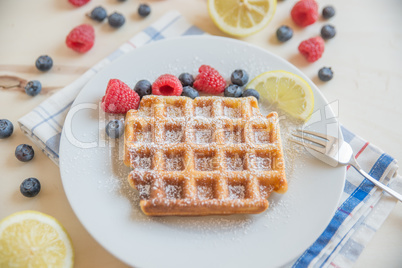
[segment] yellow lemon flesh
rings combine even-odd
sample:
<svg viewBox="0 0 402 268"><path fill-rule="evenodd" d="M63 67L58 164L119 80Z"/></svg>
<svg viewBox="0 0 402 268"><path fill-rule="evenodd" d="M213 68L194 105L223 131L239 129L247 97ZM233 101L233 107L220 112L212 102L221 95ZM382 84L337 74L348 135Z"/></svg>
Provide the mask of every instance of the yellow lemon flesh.
<svg viewBox="0 0 402 268"><path fill-rule="evenodd" d="M208 8L209 14L216 26L226 33L234 36L243 37L253 34L261 30L268 25L274 14L276 9L276 0L208 0Z"/></svg>
<svg viewBox="0 0 402 268"><path fill-rule="evenodd" d="M0 222L0 267L26 267L30 268L43 267L73 267L73 251L71 242L65 230L57 220L52 217L42 213L34 211L21 211L13 214L7 217Z"/></svg>
<svg viewBox="0 0 402 268"><path fill-rule="evenodd" d="M283 71L270 71L261 74L254 78L246 87L254 89L258 91L260 95L260 101L263 103L267 103L271 105L275 105L280 109L286 112L292 116L299 119L306 120L311 116L314 108L314 95L312 90L308 83L299 76L289 72Z"/></svg>

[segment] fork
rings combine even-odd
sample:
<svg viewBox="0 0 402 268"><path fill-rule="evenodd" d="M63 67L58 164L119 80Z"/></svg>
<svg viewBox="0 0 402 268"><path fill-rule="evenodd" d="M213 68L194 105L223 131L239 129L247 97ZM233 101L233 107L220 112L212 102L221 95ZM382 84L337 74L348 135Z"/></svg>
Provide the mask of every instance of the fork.
<svg viewBox="0 0 402 268"><path fill-rule="evenodd" d="M348 143L340 141L338 138L328 135L306 130L297 129L302 135L294 133L292 135L302 140L290 139L291 141L310 149L314 151L309 150L315 157L324 162L330 165L335 167L339 164L344 165L349 165L356 169L358 172L370 181L375 185L397 199L402 202L402 195L378 181L371 176L363 170L357 162L351 147Z"/></svg>

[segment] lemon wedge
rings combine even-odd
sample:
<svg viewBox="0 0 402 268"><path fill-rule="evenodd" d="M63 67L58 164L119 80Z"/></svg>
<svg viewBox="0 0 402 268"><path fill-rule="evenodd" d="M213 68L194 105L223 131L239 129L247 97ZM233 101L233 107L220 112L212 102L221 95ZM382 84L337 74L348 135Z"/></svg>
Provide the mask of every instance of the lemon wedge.
<svg viewBox="0 0 402 268"><path fill-rule="evenodd" d="M270 71L261 74L254 78L245 88L252 88L256 90L260 93L260 99L262 103L266 102L270 105L275 105L280 109L286 112L292 116L299 119L306 120L311 116L314 108L314 95L312 90L308 83L298 75L284 71Z"/></svg>
<svg viewBox="0 0 402 268"><path fill-rule="evenodd" d="M0 267L28 267L32 268L41 267L72 267L74 256L71 241L62 225L54 218L48 215L34 211L21 211L13 214L3 219L0 223Z"/></svg>
<svg viewBox="0 0 402 268"><path fill-rule="evenodd" d="M268 25L274 14L276 9L276 0L208 0L208 8L209 14L216 26L226 33L234 36L243 37L253 34L261 30Z"/></svg>

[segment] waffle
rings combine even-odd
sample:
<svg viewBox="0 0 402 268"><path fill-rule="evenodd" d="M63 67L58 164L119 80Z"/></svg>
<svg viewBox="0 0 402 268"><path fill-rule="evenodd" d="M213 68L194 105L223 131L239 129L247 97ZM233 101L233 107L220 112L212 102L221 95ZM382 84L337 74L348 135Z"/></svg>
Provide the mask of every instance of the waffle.
<svg viewBox="0 0 402 268"><path fill-rule="evenodd" d="M128 179L131 186L139 191L141 209L146 215L155 216L180 215L197 215L255 213L260 213L268 208L268 197L271 192L286 193L287 183L285 176L284 162L279 131L278 115L274 112L265 117L260 113L256 98L199 97L193 100L186 97L145 96L141 101L139 110L131 110L126 114L124 163L133 169L130 173Z"/></svg>

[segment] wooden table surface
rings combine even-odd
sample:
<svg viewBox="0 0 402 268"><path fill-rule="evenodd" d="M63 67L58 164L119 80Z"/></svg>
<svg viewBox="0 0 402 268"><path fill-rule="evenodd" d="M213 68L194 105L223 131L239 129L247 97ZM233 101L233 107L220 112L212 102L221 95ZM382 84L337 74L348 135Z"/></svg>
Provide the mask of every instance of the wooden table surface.
<svg viewBox="0 0 402 268"><path fill-rule="evenodd" d="M136 11L140 1L130 0L123 2L116 0L93 0L83 7L75 8L65 0L1 0L0 5L0 75L13 75L27 80L38 79L48 91L33 98L18 90L0 90L0 118L10 119L17 128L12 137L6 140L0 140L0 219L14 212L29 209L41 211L52 215L62 222L72 238L76 255L75 267L128 267L101 247L86 231L73 213L64 193L58 167L37 149L34 160L28 163L19 162L14 156L15 147L22 143L32 144L18 129L17 120L31 110L54 92L78 78L83 72L120 46L124 42L157 19L168 10L178 10L192 23L210 34L226 36L216 28L209 17L206 6L206 0L167 0L141 1L148 3L152 9L151 15L145 19L139 18ZM295 27L289 15L295 0L278 1L276 14L266 29L244 40L277 54L294 64L313 80L339 114L340 122L355 133L363 137L397 159L402 159L402 67L402 0L372 0L360 1L340 0L336 1L318 0L320 8L328 4L334 5L338 14L328 22L336 26L337 34L335 38L327 42L323 57L315 63L308 63L297 51L298 44L303 40L317 35L325 21L321 20L305 29ZM398 203L388 218L359 258L354 267L402 267L402 204ZM79 54L67 48L64 42L67 33L74 27L83 23L89 23L95 26L96 38L95 46L86 54ZM126 24L118 30L113 29L105 23L95 23L83 15L99 5L104 6L109 12L118 11L126 16ZM43 188L39 196L28 200L19 193L19 185L26 177L36 177L40 179ZM285 23L295 29L294 38L283 44L278 44L275 36L276 28ZM55 64L51 72L41 73L33 65L37 57L44 54L51 55ZM317 72L322 66L330 66L335 71L334 79L326 83L318 81Z"/></svg>

